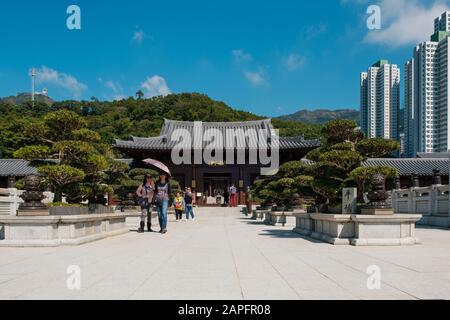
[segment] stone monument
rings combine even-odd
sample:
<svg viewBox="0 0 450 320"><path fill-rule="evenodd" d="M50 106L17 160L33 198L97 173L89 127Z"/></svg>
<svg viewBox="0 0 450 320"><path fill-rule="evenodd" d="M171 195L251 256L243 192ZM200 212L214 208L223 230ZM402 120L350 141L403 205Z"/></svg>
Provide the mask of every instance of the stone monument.
<svg viewBox="0 0 450 320"><path fill-rule="evenodd" d="M357 206L358 192L357 188L344 188L343 191L343 195L342 214L355 214L357 211Z"/></svg>

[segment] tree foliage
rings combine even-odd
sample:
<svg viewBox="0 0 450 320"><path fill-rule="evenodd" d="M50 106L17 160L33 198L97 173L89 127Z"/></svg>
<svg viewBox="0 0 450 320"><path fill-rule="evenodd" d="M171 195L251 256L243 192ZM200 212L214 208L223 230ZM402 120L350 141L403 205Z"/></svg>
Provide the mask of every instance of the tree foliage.
<svg viewBox="0 0 450 320"><path fill-rule="evenodd" d="M364 135L361 131L357 129L357 125L354 121L348 120L336 120L328 123L322 128L323 139L321 147L310 152L307 156L308 159L316 162L304 172L310 176L311 185L314 191L323 199L327 199L328 203L333 206L341 204L342 191L343 187L358 186L360 199L362 198L362 194L367 190L367 185L376 170L381 170L390 179L394 173L386 168L361 168L361 163L369 158L385 156L390 153L398 150L399 146L397 142L380 138L376 139L364 139Z"/></svg>
<svg viewBox="0 0 450 320"><path fill-rule="evenodd" d="M24 146L14 152L14 157L30 160L51 160L49 165L39 168L40 172L44 174L47 182L57 195L54 201L59 202L64 194L71 202L87 200L91 203L95 202L113 189L107 183L113 183L113 177L117 176L116 172L125 169L113 162L114 155L109 145L102 143L100 135L96 132L87 128L87 121L80 115L72 111L60 110L43 115L41 119L37 119L38 129L33 131L37 144ZM36 165L42 166L41 162Z"/></svg>
<svg viewBox="0 0 450 320"><path fill-rule="evenodd" d="M378 158L383 157L391 153L400 149L400 143L396 141L379 138L371 138L373 139L368 139L360 141L357 145L357 149L361 154L365 154L369 158Z"/></svg>
<svg viewBox="0 0 450 320"><path fill-rule="evenodd" d="M72 140L106 144L110 145L117 139L128 139L132 136L150 137L159 135L164 119L170 119L184 121L234 121L238 122L262 119L258 116L244 111L234 110L222 102L212 100L208 96L196 93L182 93L148 99L143 99L143 95L139 95L139 99L131 98L115 101L99 101L95 99L88 101L68 101L56 102L50 106L37 102L34 108L29 104L10 106L12 105L0 103L0 156L4 158L11 158L14 152L25 146ZM311 125L274 119L272 124L279 129L282 136L303 136L307 139L319 139L321 126Z"/></svg>
<svg viewBox="0 0 450 320"><path fill-rule="evenodd" d="M54 202L62 202L63 190L64 187L76 182L81 182L85 178L85 174L82 170L65 165L47 165L39 168L39 172L45 176L45 182L52 186L55 194Z"/></svg>

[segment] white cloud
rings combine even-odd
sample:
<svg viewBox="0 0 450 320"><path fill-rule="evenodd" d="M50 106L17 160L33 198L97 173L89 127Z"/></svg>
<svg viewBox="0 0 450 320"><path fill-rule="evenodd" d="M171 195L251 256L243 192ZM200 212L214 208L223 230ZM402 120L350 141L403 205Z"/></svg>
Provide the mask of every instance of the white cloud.
<svg viewBox="0 0 450 320"><path fill-rule="evenodd" d="M253 60L253 58L251 54L246 52L242 49L236 49L232 51L232 54L236 63L249 62Z"/></svg>
<svg viewBox="0 0 450 320"><path fill-rule="evenodd" d="M105 87L111 90L115 93L121 92L123 91L122 86L118 83L111 80L110 80L105 83Z"/></svg>
<svg viewBox="0 0 450 320"><path fill-rule="evenodd" d="M379 4L381 8L381 13L382 29L369 31L363 41L370 43L375 43L386 44L392 47L415 44L428 40L434 29L434 19L445 11L450 10L447 0L436 0L428 3L428 6L416 0L382 0Z"/></svg>
<svg viewBox="0 0 450 320"><path fill-rule="evenodd" d="M171 92L167 84L165 79L160 76L157 75L150 77L140 85L144 92L147 97L164 96L171 94Z"/></svg>
<svg viewBox="0 0 450 320"><path fill-rule="evenodd" d="M294 71L298 69L305 64L306 60L306 58L297 54L293 53L292 53L285 59L284 64L289 71Z"/></svg>
<svg viewBox="0 0 450 320"><path fill-rule="evenodd" d="M145 32L141 29L137 30L135 30L133 34L132 41L133 42L139 45L141 45L146 37L146 36Z"/></svg>
<svg viewBox="0 0 450 320"><path fill-rule="evenodd" d="M108 99L117 100L121 100L126 98L125 94L123 92L123 88L120 83L110 80L104 82L102 78L98 78L99 83L103 85L107 90L112 92L107 94L104 96Z"/></svg>
<svg viewBox="0 0 450 320"><path fill-rule="evenodd" d="M260 68L256 71L244 71L244 74L246 78L252 85L257 86L261 86L268 85L268 81L265 78L265 73L263 69L261 68Z"/></svg>
<svg viewBox="0 0 450 320"><path fill-rule="evenodd" d="M321 23L320 24L312 25L307 28L306 31L307 38L310 39L314 38L319 35L326 32L327 31L327 27L325 24Z"/></svg>
<svg viewBox="0 0 450 320"><path fill-rule="evenodd" d="M81 97L82 93L87 90L88 86L80 82L74 77L65 73L59 72L45 66L40 67L42 68L37 69L37 75L36 80L38 84L45 84L54 85L65 89L71 93L75 99Z"/></svg>

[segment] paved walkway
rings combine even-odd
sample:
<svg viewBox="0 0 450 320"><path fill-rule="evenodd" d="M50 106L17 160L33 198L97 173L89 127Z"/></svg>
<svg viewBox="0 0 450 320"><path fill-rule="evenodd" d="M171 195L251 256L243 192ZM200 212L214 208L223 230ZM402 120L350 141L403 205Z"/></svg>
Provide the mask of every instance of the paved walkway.
<svg viewBox="0 0 450 320"><path fill-rule="evenodd" d="M450 299L450 231L442 230L420 229L417 233L425 245L410 247L375 247L369 248L337 247L301 238L291 232L293 226L281 227L271 227L246 219L235 209L198 209L198 220L189 224L170 222L168 235L146 233L142 235L135 232L78 247L70 247L31 249L0 248L0 299ZM366 269L372 264L381 268L382 284L381 290L368 290ZM74 264L81 268L81 290L67 290L67 267Z"/></svg>

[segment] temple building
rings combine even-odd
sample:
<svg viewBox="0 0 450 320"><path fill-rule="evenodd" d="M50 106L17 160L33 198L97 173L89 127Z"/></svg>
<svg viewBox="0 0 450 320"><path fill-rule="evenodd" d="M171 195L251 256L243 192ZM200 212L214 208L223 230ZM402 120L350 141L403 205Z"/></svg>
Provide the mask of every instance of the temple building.
<svg viewBox="0 0 450 320"><path fill-rule="evenodd" d="M31 166L29 162L25 160L13 159L0 159L0 188L15 188L15 183L16 185L17 180L21 179L29 175L34 175L39 173L35 167Z"/></svg>
<svg viewBox="0 0 450 320"><path fill-rule="evenodd" d="M246 200L245 195L248 188L261 174L261 169L265 167L259 160L256 164L250 160L250 154L259 154L261 144L258 140L261 132L266 132L270 144L274 129L270 119L256 121L242 122L217 122L201 123L197 130L201 130L202 141L184 141L192 155L193 160L200 148L200 154L212 145L223 147L223 158L227 160L206 162L206 161L186 163L179 165L173 162L172 151L180 145L180 133L186 132L185 136L194 137L197 123L189 122L166 120L159 136L146 138L134 137L129 141L116 140L115 147L125 155L134 159L134 167L146 167L141 161L147 158L153 158L166 164L171 170L173 179L179 182L182 188L191 187L195 191L199 205L210 204L217 196L224 195L231 185L235 185L239 191L239 203L244 204ZM319 140L305 140L303 136L297 137L276 137L279 153L279 165L294 160L299 160L305 157L307 153L320 145ZM245 154L245 164L237 160L239 154ZM232 161L228 161L226 154L231 151L234 155ZM230 141L235 142L230 150Z"/></svg>

